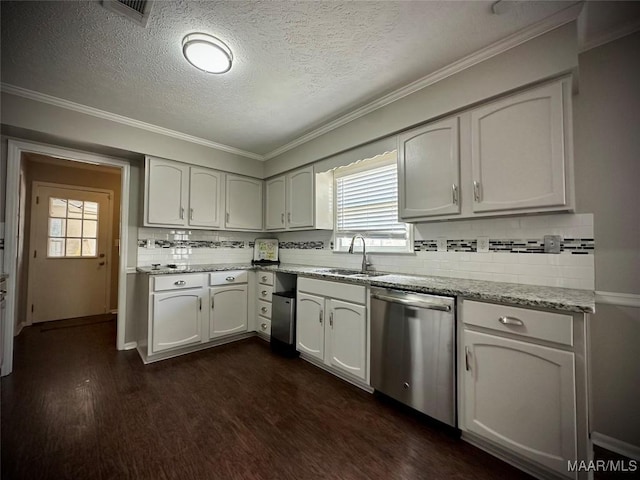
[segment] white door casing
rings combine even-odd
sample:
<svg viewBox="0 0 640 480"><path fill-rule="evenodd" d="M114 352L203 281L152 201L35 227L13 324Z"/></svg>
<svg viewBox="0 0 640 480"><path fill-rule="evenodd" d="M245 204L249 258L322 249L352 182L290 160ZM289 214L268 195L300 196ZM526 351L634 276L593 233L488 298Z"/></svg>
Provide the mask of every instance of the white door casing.
<svg viewBox="0 0 640 480"><path fill-rule="evenodd" d="M112 216L113 192L101 190L34 182L32 199L29 259L28 305L27 314L31 323L94 315L106 313L109 307ZM69 204L68 213L60 216L62 200L80 201L79 205L85 205L86 211L83 218L82 208L78 209ZM97 219L97 233L95 216L89 210L88 206L98 204ZM55 212L50 212L50 202L56 202ZM54 245L62 246L63 251L54 251ZM95 251L91 248L95 238ZM83 249L74 251L76 246Z"/></svg>

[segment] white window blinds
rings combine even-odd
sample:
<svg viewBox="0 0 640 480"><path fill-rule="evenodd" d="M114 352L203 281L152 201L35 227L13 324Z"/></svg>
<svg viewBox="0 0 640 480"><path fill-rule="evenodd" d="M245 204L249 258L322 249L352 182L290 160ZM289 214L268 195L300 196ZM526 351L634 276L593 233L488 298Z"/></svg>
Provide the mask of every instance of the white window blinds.
<svg viewBox="0 0 640 480"><path fill-rule="evenodd" d="M363 233L370 238L407 238L407 224L398 222L397 189L397 166L395 161L387 161L381 166L378 161L371 168L365 169L366 161L351 172L346 168L344 172L336 172L335 179L336 185L336 234L348 234Z"/></svg>

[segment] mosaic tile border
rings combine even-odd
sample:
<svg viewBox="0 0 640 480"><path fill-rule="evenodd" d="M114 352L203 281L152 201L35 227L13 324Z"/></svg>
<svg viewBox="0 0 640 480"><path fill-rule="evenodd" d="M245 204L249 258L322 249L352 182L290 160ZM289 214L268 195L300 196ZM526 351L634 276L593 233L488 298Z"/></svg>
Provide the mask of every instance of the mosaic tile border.
<svg viewBox="0 0 640 480"><path fill-rule="evenodd" d="M246 241L210 241L188 240L162 240L156 239L152 240L155 246L151 248L236 248L240 249L245 248L253 248L253 242L248 242L248 247ZM138 248L146 248L148 241L144 239L138 239Z"/></svg>
<svg viewBox="0 0 640 480"><path fill-rule="evenodd" d="M306 241L302 242L279 242L279 249L301 249L305 250L320 249L324 249L324 241Z"/></svg>
<svg viewBox="0 0 640 480"><path fill-rule="evenodd" d="M544 240L540 239L489 239L489 252L512 253L524 253L537 254L544 253ZM561 253L581 255L593 254L595 250L595 242L593 238L566 238L561 241ZM477 239L447 239L447 252L477 252ZM416 240L414 243L414 252L434 251L438 251L436 240Z"/></svg>
<svg viewBox="0 0 640 480"><path fill-rule="evenodd" d="M0 239L0 250L4 250L5 239L4 241L4 239Z"/></svg>

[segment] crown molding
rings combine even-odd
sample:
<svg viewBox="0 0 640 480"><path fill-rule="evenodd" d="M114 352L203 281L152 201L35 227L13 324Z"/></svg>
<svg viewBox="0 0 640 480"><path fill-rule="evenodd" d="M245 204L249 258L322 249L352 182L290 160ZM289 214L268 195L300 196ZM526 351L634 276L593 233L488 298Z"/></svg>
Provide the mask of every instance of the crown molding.
<svg viewBox="0 0 640 480"><path fill-rule="evenodd" d="M582 45L579 45L579 53L583 53L634 33L640 31L640 21L633 21L621 27L598 34L596 37L584 42Z"/></svg>
<svg viewBox="0 0 640 480"><path fill-rule="evenodd" d="M2 92L40 102L106 120L170 137L249 158L262 161L265 159L264 156L212 141L155 125L133 119L56 97L20 87L5 83L0 83L0 89Z"/></svg>
<svg viewBox="0 0 640 480"><path fill-rule="evenodd" d="M573 21L577 19L583 7L583 2L572 5L548 17L537 23L473 53L407 85L332 121L264 155L264 159L268 160L346 124L429 86L524 43Z"/></svg>

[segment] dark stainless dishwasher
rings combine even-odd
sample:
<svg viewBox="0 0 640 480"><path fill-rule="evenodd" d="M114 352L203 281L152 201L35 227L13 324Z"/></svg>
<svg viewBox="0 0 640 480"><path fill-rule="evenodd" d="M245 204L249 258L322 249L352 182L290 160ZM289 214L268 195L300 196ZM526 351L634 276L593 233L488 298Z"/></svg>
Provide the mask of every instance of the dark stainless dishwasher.
<svg viewBox="0 0 640 480"><path fill-rule="evenodd" d="M451 426L456 426L455 370L455 302L453 298L377 288L371 288L371 385L377 390L415 409Z"/></svg>

